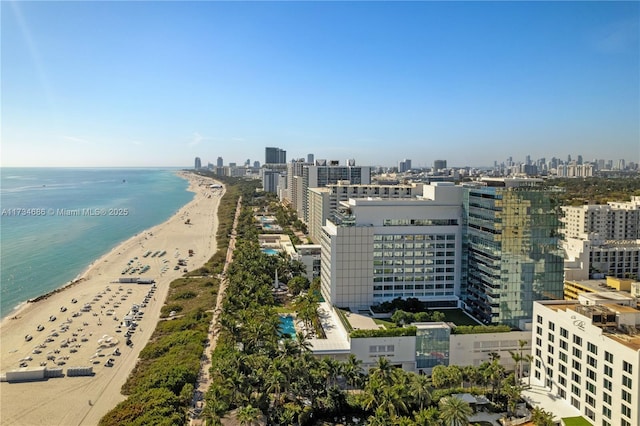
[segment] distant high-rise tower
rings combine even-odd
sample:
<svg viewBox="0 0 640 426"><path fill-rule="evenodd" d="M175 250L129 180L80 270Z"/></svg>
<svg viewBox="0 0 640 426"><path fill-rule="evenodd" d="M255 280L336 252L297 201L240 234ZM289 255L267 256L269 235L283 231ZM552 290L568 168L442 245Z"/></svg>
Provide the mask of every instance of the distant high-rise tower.
<svg viewBox="0 0 640 426"><path fill-rule="evenodd" d="M583 157L582 155L578 155L577 158L577 163L578 165L582 165L583 163Z"/></svg>
<svg viewBox="0 0 640 426"><path fill-rule="evenodd" d="M506 179L485 179L480 183L467 184L464 199L465 233L466 274L466 291L463 292L465 303L474 316L485 323L498 323L519 327L520 320L532 319L534 300L563 299L563 254L559 244L560 232L559 209L554 188L542 188L540 179Z"/></svg>
<svg viewBox="0 0 640 426"><path fill-rule="evenodd" d="M200 157L195 157L195 167L194 167L196 170L201 169L202 165L201 166L201 161Z"/></svg>
<svg viewBox="0 0 640 426"><path fill-rule="evenodd" d="M409 171L411 168L411 160L409 159L404 159L398 163L398 171L399 173L403 173Z"/></svg>
<svg viewBox="0 0 640 426"><path fill-rule="evenodd" d="M265 164L286 164L286 151L279 148L273 147L265 147Z"/></svg>
<svg viewBox="0 0 640 426"><path fill-rule="evenodd" d="M223 159L222 157L218 157L217 160L216 166L219 167L223 167L224 165Z"/></svg>
<svg viewBox="0 0 640 426"><path fill-rule="evenodd" d="M307 163L313 164L314 160L314 155L313 153L309 153L308 155L307 153Z"/></svg>
<svg viewBox="0 0 640 426"><path fill-rule="evenodd" d="M255 161L254 160L253 167L257 169L258 168L260 168L260 163L259 161Z"/></svg>
<svg viewBox="0 0 640 426"><path fill-rule="evenodd" d="M447 168L447 161L445 160L435 160L434 163L434 172L436 172Z"/></svg>

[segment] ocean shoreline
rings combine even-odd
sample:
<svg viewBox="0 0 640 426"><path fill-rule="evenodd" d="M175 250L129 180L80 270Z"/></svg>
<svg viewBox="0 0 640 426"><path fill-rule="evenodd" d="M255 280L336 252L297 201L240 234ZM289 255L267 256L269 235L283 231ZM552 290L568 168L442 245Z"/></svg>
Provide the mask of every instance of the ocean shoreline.
<svg viewBox="0 0 640 426"><path fill-rule="evenodd" d="M32 303L25 303L16 320L7 319L0 323L2 343L0 350L2 373L19 369L19 364L28 369L47 367L93 367L93 375L86 377L64 377L35 382L0 382L0 401L3 423L9 425L63 424L68 425L97 424L102 416L126 397L121 394L121 388L138 361L139 354L150 338L158 322L172 281L183 276L183 269L173 269L174 264L182 257L187 259L190 271L205 264L217 250L218 205L226 189L210 189L213 179L183 172L189 181L189 189L195 196L166 221L137 234L121 243L94 262L80 278L39 297ZM149 277L156 281L155 286L118 282L123 267L130 259L141 258L146 251L164 249L176 255L150 257L145 263L152 265ZM137 320L138 326L131 335L132 345L128 344L125 327L121 324L133 304L147 303L143 315ZM101 353L101 341L109 340L111 346ZM106 362L109 356L114 356L110 366ZM60 407L74 407L74 410L60 410Z"/></svg>
<svg viewBox="0 0 640 426"><path fill-rule="evenodd" d="M192 192L192 197L174 211L169 214L167 218L142 230L137 232L133 235L125 238L117 242L83 268L75 278L59 286L40 295L21 301L13 307L10 311L0 318L0 322L19 318L22 311L32 304L36 303L75 285L81 283L93 266L111 254L114 250L139 236L148 232L153 228L169 220L174 216L182 209L194 200L196 192L189 184L185 189L185 192ZM149 169L167 170L189 183L189 178L188 173L184 169L158 168L151 168ZM118 167L108 167L104 169L122 169ZM94 169L92 168L86 168L82 167L77 169ZM141 169L136 167L128 169ZM68 169L67 167L62 169Z"/></svg>

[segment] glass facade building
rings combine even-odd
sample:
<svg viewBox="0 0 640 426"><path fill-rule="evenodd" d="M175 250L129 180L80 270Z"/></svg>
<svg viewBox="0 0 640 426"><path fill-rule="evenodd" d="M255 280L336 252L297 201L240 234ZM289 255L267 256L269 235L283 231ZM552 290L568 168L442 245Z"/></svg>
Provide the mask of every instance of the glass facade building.
<svg viewBox="0 0 640 426"><path fill-rule="evenodd" d="M563 299L563 270L564 262L560 242L559 207L556 196L558 189L541 187L536 180L514 180L502 180L479 184L466 185L464 196L464 260L463 273L466 277L462 295L468 310L477 318L487 324L498 323L518 327L520 320L532 318L534 301L548 299Z"/></svg>
<svg viewBox="0 0 640 426"><path fill-rule="evenodd" d="M450 354L450 339L451 329L447 326L434 325L418 327L416 334L416 369L431 369L438 365L448 366Z"/></svg>

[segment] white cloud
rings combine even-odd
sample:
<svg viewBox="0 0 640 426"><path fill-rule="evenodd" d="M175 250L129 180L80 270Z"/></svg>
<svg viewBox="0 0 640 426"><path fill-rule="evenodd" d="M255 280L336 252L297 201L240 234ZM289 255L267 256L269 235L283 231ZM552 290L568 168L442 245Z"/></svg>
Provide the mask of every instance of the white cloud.
<svg viewBox="0 0 640 426"><path fill-rule="evenodd" d="M188 143L188 146L192 147L198 145L202 142L208 139L208 138L203 137L200 133L196 132L194 132L192 137Z"/></svg>
<svg viewBox="0 0 640 426"><path fill-rule="evenodd" d="M73 136L65 135L64 135L61 137L65 140L78 143L85 144L91 144L91 142L85 139Z"/></svg>

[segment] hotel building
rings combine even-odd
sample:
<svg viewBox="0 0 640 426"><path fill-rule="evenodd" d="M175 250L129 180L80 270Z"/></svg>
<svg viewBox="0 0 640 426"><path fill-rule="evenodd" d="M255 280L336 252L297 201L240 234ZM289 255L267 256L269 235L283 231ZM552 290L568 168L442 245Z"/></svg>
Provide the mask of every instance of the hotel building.
<svg viewBox="0 0 640 426"><path fill-rule="evenodd" d="M394 299L412 297L428 302L434 307L457 306L461 283L462 217L462 188L449 183L436 183L424 187L424 197L412 199L351 199L341 203L340 209L323 225L321 242L322 250L321 281L323 295L331 305L351 308L354 312L368 308L375 303Z"/></svg>
<svg viewBox="0 0 640 426"><path fill-rule="evenodd" d="M613 426L635 426L640 424L640 394L638 390L640 385L640 312L636 307L636 299L619 293L614 297L609 294L590 293L579 295L578 300L539 301L534 303L533 366L532 384L545 386L551 393L577 409L594 425Z"/></svg>

